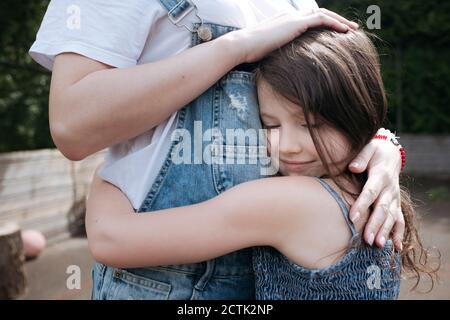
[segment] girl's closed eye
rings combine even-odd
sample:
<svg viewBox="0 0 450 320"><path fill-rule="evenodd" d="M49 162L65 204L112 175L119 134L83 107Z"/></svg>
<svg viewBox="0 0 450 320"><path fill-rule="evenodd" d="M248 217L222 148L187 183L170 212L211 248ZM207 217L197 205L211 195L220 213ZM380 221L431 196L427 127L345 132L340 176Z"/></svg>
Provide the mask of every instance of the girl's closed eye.
<svg viewBox="0 0 450 320"><path fill-rule="evenodd" d="M272 124L267 124L263 123L263 127L266 129L275 129L280 127L280 125Z"/></svg>
<svg viewBox="0 0 450 320"><path fill-rule="evenodd" d="M315 129L319 128L324 124L320 123L311 123L310 126L311 128L315 128ZM304 123L299 124L303 127L308 128L308 125L305 123Z"/></svg>
<svg viewBox="0 0 450 320"><path fill-rule="evenodd" d="M269 124L263 123L263 128L268 129L275 129L281 127L281 125L275 124ZM315 129L319 128L324 124L320 123L313 123L309 125L311 126L310 127ZM307 123L300 123L300 126L304 128L308 128L308 127Z"/></svg>

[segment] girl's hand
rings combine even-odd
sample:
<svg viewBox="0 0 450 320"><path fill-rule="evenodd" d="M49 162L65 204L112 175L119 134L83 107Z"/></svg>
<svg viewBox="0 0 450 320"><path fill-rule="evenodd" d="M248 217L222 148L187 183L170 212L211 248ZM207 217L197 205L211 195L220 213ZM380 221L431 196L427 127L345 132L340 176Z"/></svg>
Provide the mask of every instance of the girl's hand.
<svg viewBox="0 0 450 320"><path fill-rule="evenodd" d="M363 215L368 214L370 205L375 204L374 209L365 228L364 235L364 239L371 246L374 242L380 247L384 247L386 240L390 238L391 230L393 234L392 238L397 249L402 250L402 242L404 234L405 226L404 218L401 209L401 201L400 194L399 177L401 166L401 159L399 149L391 143L381 140L372 140L349 166L350 170L355 173L361 173L368 169L368 179L361 194L351 208L350 213L350 218L354 223Z"/></svg>
<svg viewBox="0 0 450 320"><path fill-rule="evenodd" d="M255 62L261 59L274 50L281 47L299 36L310 28L319 27L327 27L340 32L346 32L350 29L357 29L358 25L333 12L323 8L319 8L306 12L284 12L263 21L255 26L234 31L223 36L231 39L234 44L233 48L239 50L238 55L238 64Z"/></svg>

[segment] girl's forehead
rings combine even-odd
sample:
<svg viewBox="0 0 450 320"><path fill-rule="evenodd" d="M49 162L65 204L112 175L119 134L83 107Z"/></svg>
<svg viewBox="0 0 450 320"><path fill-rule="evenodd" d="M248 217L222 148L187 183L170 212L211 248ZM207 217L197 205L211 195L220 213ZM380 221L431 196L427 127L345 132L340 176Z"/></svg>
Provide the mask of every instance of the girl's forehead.
<svg viewBox="0 0 450 320"><path fill-rule="evenodd" d="M281 94L272 88L264 79L260 79L257 83L258 83L258 90L260 94L260 98L264 99L260 103L261 114L262 116L266 115L272 117L277 117L283 115L287 115L297 120L303 120L305 119L303 107L299 104L285 97Z"/></svg>
<svg viewBox="0 0 450 320"><path fill-rule="evenodd" d="M282 96L277 94L275 99L271 99L266 103L261 104L263 111L262 113L269 113L273 116L279 114L287 114L291 117L304 119L303 108L298 104L293 102L286 98Z"/></svg>

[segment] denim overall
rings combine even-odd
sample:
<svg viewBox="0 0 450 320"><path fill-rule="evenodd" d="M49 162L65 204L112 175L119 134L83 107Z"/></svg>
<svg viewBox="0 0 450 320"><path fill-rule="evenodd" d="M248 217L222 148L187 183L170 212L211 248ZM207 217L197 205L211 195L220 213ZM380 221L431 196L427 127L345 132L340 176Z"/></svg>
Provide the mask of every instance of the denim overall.
<svg viewBox="0 0 450 320"><path fill-rule="evenodd" d="M177 116L177 129L185 129L191 136L191 151L197 156L203 152L215 161L210 162L174 164L172 151L187 137L182 135L172 143L171 148L157 176L142 205L136 212L140 213L188 205L205 201L240 183L262 177L260 160L252 161L255 156L253 150L258 143L251 139L231 143L227 140L226 148L245 164L231 164L220 158L225 156L223 145L224 141L218 138L217 131L226 137L226 129L261 129L256 91L251 65L241 65L226 75L194 101L180 110ZM252 248L247 248L212 260L199 263L180 265L167 265L155 267L126 269L120 269L94 263L92 299L255 299L254 273L252 267ZM161 4L169 11L169 18L178 25L177 19L188 7L185 1L169 0L160 0ZM214 39L238 28L202 22L207 40ZM194 146L194 136L209 129L216 130L203 145L200 149ZM192 47L203 42L196 31L202 24L193 22ZM200 64L197 68L209 68Z"/></svg>
<svg viewBox="0 0 450 320"><path fill-rule="evenodd" d="M393 242L389 239L384 248L369 247L363 243L348 215L349 212L344 202L335 190L322 179L316 178L338 203L352 233L352 246L338 262L326 268L320 269L309 269L296 264L271 247L255 247L253 259L255 273L256 299L261 300L389 300L396 299L399 293L401 261L399 253L393 251Z"/></svg>

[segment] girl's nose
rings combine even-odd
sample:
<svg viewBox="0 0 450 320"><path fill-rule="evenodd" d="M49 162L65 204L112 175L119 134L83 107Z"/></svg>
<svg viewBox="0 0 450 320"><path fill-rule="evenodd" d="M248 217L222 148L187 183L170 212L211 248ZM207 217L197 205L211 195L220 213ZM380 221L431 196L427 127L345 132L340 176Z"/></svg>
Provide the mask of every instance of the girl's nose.
<svg viewBox="0 0 450 320"><path fill-rule="evenodd" d="M301 153L303 149L302 146L301 139L301 135L298 131L298 130L287 128L280 130L279 139L279 149L280 155L284 155L295 154Z"/></svg>

